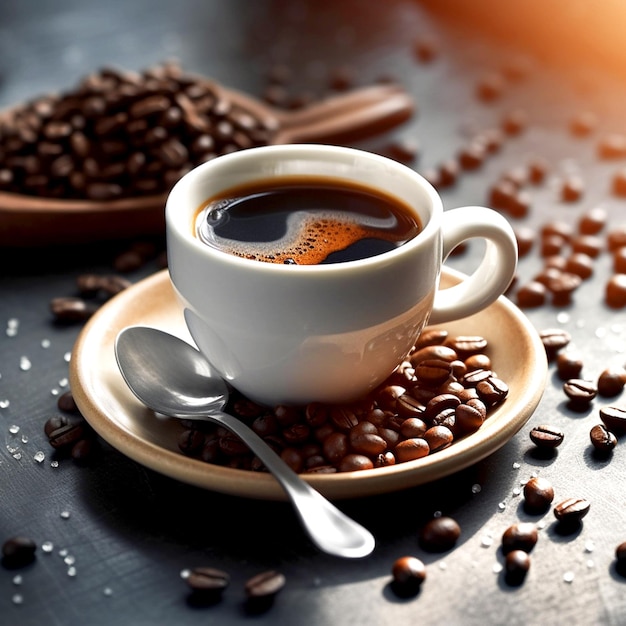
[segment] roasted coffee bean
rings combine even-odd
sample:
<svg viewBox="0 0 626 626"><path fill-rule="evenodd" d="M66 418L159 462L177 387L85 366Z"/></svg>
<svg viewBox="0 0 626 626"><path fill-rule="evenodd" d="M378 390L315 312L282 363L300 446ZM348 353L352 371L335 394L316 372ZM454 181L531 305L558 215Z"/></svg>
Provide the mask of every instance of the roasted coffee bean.
<svg viewBox="0 0 626 626"><path fill-rule="evenodd" d="M70 413L78 413L79 411L71 391L67 391L58 396L57 401L57 408L62 411Z"/></svg>
<svg viewBox="0 0 626 626"><path fill-rule="evenodd" d="M370 457L375 457L385 452L388 443L378 433L377 427L368 422L361 422L351 430L349 436L349 442L352 449L356 453ZM370 429L362 428L365 424L369 425Z"/></svg>
<svg viewBox="0 0 626 626"><path fill-rule="evenodd" d="M494 376L492 376L487 379L477 382L476 389L479 397L487 406L492 407L503 402L509 393L509 389L505 382Z"/></svg>
<svg viewBox="0 0 626 626"><path fill-rule="evenodd" d="M415 162L419 156L420 152L419 146L416 141L407 138L394 141L386 145L381 151L383 155L405 164L407 164Z"/></svg>
<svg viewBox="0 0 626 626"><path fill-rule="evenodd" d="M484 412L478 408L469 404L461 404L455 408L455 431L459 433L465 434L474 432L480 428L484 421L486 414L486 407Z"/></svg>
<svg viewBox="0 0 626 626"><path fill-rule="evenodd" d="M337 464L348 454L349 446L348 436L344 433L340 432L334 432L324 439L322 443L323 451L324 454L331 464Z"/></svg>
<svg viewBox="0 0 626 626"><path fill-rule="evenodd" d="M518 306L523 309L536 308L544 305L547 297L547 289L545 285L537 281L531 281L520 287L517 293L516 298Z"/></svg>
<svg viewBox="0 0 626 626"><path fill-rule="evenodd" d="M298 473L302 472L305 466L305 460L301 451L297 448L287 446L280 451L280 456L285 463L295 472Z"/></svg>
<svg viewBox="0 0 626 626"><path fill-rule="evenodd" d="M500 98L505 90L506 82L503 76L497 72L490 72L490 73L482 77L479 81L476 87L476 94L479 99L486 102L490 102Z"/></svg>
<svg viewBox="0 0 626 626"><path fill-rule="evenodd" d="M549 164L546 160L538 157L535 157L529 161L528 166L529 181L536 185L543 183L550 169Z"/></svg>
<svg viewBox="0 0 626 626"><path fill-rule="evenodd" d="M626 274L619 273L612 276L607 283L605 289L605 303L611 308L617 309L618 308L622 308L626 306Z"/></svg>
<svg viewBox="0 0 626 626"><path fill-rule="evenodd" d="M558 429L545 425L541 425L533 428L530 432L530 437L534 444L541 448L548 448L553 449L561 445L564 439L564 433Z"/></svg>
<svg viewBox="0 0 626 626"><path fill-rule="evenodd" d="M572 296L582 283L582 279L579 275L563 271L557 276L549 280L546 286L552 297L552 304L559 307L568 306L571 302Z"/></svg>
<svg viewBox="0 0 626 626"><path fill-rule="evenodd" d="M396 410L399 416L405 418L416 417L422 415L425 409L423 403L416 398L409 394L406 393L398 397L396 404Z"/></svg>
<svg viewBox="0 0 626 626"><path fill-rule="evenodd" d="M70 448L70 447L87 436L89 432L86 424L83 420L79 422L70 422L51 431L48 436L49 442L52 447L56 449Z"/></svg>
<svg viewBox="0 0 626 626"><path fill-rule="evenodd" d="M619 225L621 226L612 227L607 236L607 244L610 252L613 252L618 249L626 245L626 225Z"/></svg>
<svg viewBox="0 0 626 626"><path fill-rule="evenodd" d="M524 499L524 506L526 511L531 514L542 513L548 509L554 498L554 490L551 483L546 479L542 477L534 477L526 482L523 489Z"/></svg>
<svg viewBox="0 0 626 626"><path fill-rule="evenodd" d="M68 418L64 416L59 415L55 415L47 420L44 426L44 432L49 438L51 434L62 427L67 426L70 422Z"/></svg>
<svg viewBox="0 0 626 626"><path fill-rule="evenodd" d="M355 472L367 469L371 469L375 466L371 459L363 454L358 454L350 453L343 457L339 463L339 467L338 468L340 472Z"/></svg>
<svg viewBox="0 0 626 626"><path fill-rule="evenodd" d="M555 516L558 521L566 525L577 524L587 515L590 509L590 504L587 500L580 498L569 498L562 501L555 506L553 511Z"/></svg>
<svg viewBox="0 0 626 626"><path fill-rule="evenodd" d="M393 451L394 455L398 462L406 462L415 460L426 456L431 452L427 441L421 437L416 437L403 440L396 445Z"/></svg>
<svg viewBox="0 0 626 626"><path fill-rule="evenodd" d="M432 519L424 526L419 535L420 544L427 552L442 552L450 550L456 545L461 533L461 529L458 523L453 518L446 516L441 516Z"/></svg>
<svg viewBox="0 0 626 626"><path fill-rule="evenodd" d="M597 424L590 429L590 437L591 443L595 450L600 453L611 453L617 444L617 437L603 424Z"/></svg>
<svg viewBox="0 0 626 626"><path fill-rule="evenodd" d="M464 360L468 358L469 356L481 353L487 348L487 341L483 336L458 336L448 339L445 344L453 349L458 356L459 359Z"/></svg>
<svg viewBox="0 0 626 626"><path fill-rule="evenodd" d="M269 595L274 595L281 591L286 584L286 580L283 574L274 570L268 570L251 577L245 584L245 592L250 597L265 597Z"/></svg>
<svg viewBox="0 0 626 626"><path fill-rule="evenodd" d="M424 412L424 418L427 420L431 420L440 413L448 409L454 409L462 403L458 396L450 393L445 393L437 395L430 399L426 405Z"/></svg>
<svg viewBox="0 0 626 626"><path fill-rule="evenodd" d="M418 437L423 437L424 433L429 429L427 425L421 418L412 417L404 420L400 428L400 434L407 439Z"/></svg>
<svg viewBox="0 0 626 626"><path fill-rule="evenodd" d="M481 369L486 370L491 370L492 366L491 360L489 356L483 353L479 353L470 356L466 358L463 362L465 366L467 371L473 371ZM460 376L455 373L456 378L462 378L466 375L463 372Z"/></svg>
<svg viewBox="0 0 626 626"><path fill-rule="evenodd" d="M514 550L521 550L527 553L531 552L538 540L538 531L534 524L527 522L521 522L512 525L505 530L501 542L503 554L507 554Z"/></svg>
<svg viewBox="0 0 626 626"><path fill-rule="evenodd" d="M382 454L379 454L374 461L375 467L386 467L395 465L396 461L394 454L390 451L387 451Z"/></svg>
<svg viewBox="0 0 626 626"><path fill-rule="evenodd" d="M529 254L535 243L537 236L535 231L529 227L517 227L514 229L518 252L518 256L522 258Z"/></svg>
<svg viewBox="0 0 626 626"><path fill-rule="evenodd" d="M626 157L626 136L619 133L610 133L600 139L597 146L598 156L602 159L616 159Z"/></svg>
<svg viewBox="0 0 626 626"><path fill-rule="evenodd" d="M569 127L573 135L580 137L585 137L591 134L598 126L598 117L593 112L585 111L578 114L570 120Z"/></svg>
<svg viewBox="0 0 626 626"><path fill-rule="evenodd" d="M626 274L626 246L620 246L612 251L613 259L613 269L616 274Z"/></svg>
<svg viewBox="0 0 626 626"><path fill-rule="evenodd" d="M2 546L3 563L6 567L15 568L26 566L34 561L36 553L37 545L31 538L23 536L15 536L6 540Z"/></svg>
<svg viewBox="0 0 626 626"><path fill-rule="evenodd" d="M571 342L571 336L569 332L563 329L557 329L551 328L540 331L540 338L541 340L549 360L554 359L559 351L566 347Z"/></svg>
<svg viewBox="0 0 626 626"><path fill-rule="evenodd" d="M178 447L184 454L193 455L200 452L204 445L205 439L204 433L195 429L189 429L182 432L178 438Z"/></svg>
<svg viewBox="0 0 626 626"><path fill-rule="evenodd" d="M612 432L619 434L626 432L626 410L616 406L607 406L600 409L599 414L602 421L607 427Z"/></svg>
<svg viewBox="0 0 626 626"><path fill-rule="evenodd" d="M426 568L423 562L416 557L410 556L406 556L396 559L392 566L392 589L399 597L409 597L415 595L419 590L427 575Z"/></svg>
<svg viewBox="0 0 626 626"><path fill-rule="evenodd" d="M70 323L83 322L89 319L97 310L98 306L92 302L88 302L80 298L72 297L57 297L50 300L50 309L56 321L63 323Z"/></svg>
<svg viewBox="0 0 626 626"><path fill-rule="evenodd" d="M597 387L593 382L582 379L570 379L563 384L563 390L565 394L569 399L569 407L575 410L586 410L597 395Z"/></svg>
<svg viewBox="0 0 626 626"><path fill-rule="evenodd" d="M425 361L442 361L450 363L458 359L458 356L454 350L448 346L438 344L436 345L426 345L417 350L410 355L409 360L414 367Z"/></svg>
<svg viewBox="0 0 626 626"><path fill-rule="evenodd" d="M574 378L579 378L582 371L583 365L582 357L573 351L565 351L558 354L556 361L557 372L560 379L564 381Z"/></svg>
<svg viewBox="0 0 626 626"><path fill-rule="evenodd" d="M593 258L587 254L582 252L575 252L566 259L565 272L578 276L583 280L588 280L593 275L594 267Z"/></svg>
<svg viewBox="0 0 626 626"><path fill-rule="evenodd" d="M626 368L619 366L621 367L610 367L602 371L598 378L597 384L598 394L605 397L610 397L615 396L622 392L626 383Z"/></svg>
<svg viewBox="0 0 626 626"><path fill-rule="evenodd" d="M452 430L444 425L435 425L430 428L424 433L423 438L427 443L431 452L436 452L444 449L448 447L453 443L454 437Z"/></svg>
<svg viewBox="0 0 626 626"><path fill-rule="evenodd" d="M503 118L501 123L502 129L508 136L516 136L523 132L526 128L528 123L527 113L521 109L516 109L506 114Z"/></svg>
<svg viewBox="0 0 626 626"><path fill-rule="evenodd" d="M561 198L563 202L574 202L579 200L584 195L585 187L583 180L579 176L569 175L562 181L561 192Z"/></svg>
<svg viewBox="0 0 626 626"><path fill-rule="evenodd" d="M446 341L449 334L447 330L439 328L425 328L419 337L416 343L415 350L416 352L423 348L428 346L441 345L445 344Z"/></svg>
<svg viewBox="0 0 626 626"><path fill-rule="evenodd" d="M595 235L601 231L605 226L608 220L608 213L603 207L594 207L587 211L580 217L578 225L579 232L586 235Z"/></svg>
<svg viewBox="0 0 626 626"><path fill-rule="evenodd" d="M305 418L308 425L314 428L316 428L327 422L329 415L329 408L324 404L317 402L312 402L307 405L305 411Z"/></svg>
<svg viewBox="0 0 626 626"><path fill-rule="evenodd" d="M186 578L186 582L193 593L192 603L207 602L212 603L216 601L221 597L223 592L230 584L230 577L228 573L219 569L211 567L196 567L191 570Z"/></svg>
<svg viewBox="0 0 626 626"><path fill-rule="evenodd" d="M450 361L446 361L439 359L429 359L419 362L415 367L415 375L418 381L429 387L436 387L444 383L451 376L451 370Z"/></svg>
<svg viewBox="0 0 626 626"><path fill-rule="evenodd" d="M78 441L71 446L70 452L70 456L77 464L87 464L94 458L99 449L98 440L94 437L88 436Z"/></svg>
<svg viewBox="0 0 626 626"><path fill-rule="evenodd" d="M474 370L469 372L464 376L463 381L464 386L469 387L477 388L480 383L489 381L494 375L493 370L478 369L480 370Z"/></svg>
<svg viewBox="0 0 626 626"><path fill-rule="evenodd" d="M612 181L612 193L616 196L622 198L626 196L626 168L622 168L613 174Z"/></svg>
<svg viewBox="0 0 626 626"><path fill-rule="evenodd" d="M506 555L504 569L506 582L510 585L520 585L524 580L530 568L530 556L524 550L513 550Z"/></svg>

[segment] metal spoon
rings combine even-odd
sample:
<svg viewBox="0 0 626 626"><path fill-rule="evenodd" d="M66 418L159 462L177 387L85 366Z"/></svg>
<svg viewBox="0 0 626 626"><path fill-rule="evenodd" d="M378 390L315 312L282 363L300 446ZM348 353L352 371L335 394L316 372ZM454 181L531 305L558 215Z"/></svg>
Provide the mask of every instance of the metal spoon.
<svg viewBox="0 0 626 626"><path fill-rule="evenodd" d="M184 419L195 419L211 421L227 428L240 437L258 457L281 485L290 499L312 541L323 551L336 556L351 558L364 557L372 552L375 542L371 533L344 514L296 474L257 434L238 419L221 411L229 398L227 384L212 371L211 367L199 351L180 339L156 329L136 326L122 330L116 338L115 353L121 373L132 392L149 408L164 415Z"/></svg>

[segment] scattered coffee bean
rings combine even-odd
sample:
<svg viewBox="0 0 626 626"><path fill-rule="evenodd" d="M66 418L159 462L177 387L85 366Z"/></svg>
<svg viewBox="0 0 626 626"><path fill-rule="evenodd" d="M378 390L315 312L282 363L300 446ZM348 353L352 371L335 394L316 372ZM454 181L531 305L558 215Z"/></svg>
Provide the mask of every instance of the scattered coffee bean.
<svg viewBox="0 0 626 626"><path fill-rule="evenodd" d="M229 574L219 569L210 567L196 567L191 570L186 578L186 582L192 592L192 596L191 600L192 604L202 604L207 603L211 604L218 601L221 597L223 592L230 584L230 578Z"/></svg>
<svg viewBox="0 0 626 626"><path fill-rule="evenodd" d="M614 173L612 180L612 193L616 196L621 198L626 196L626 168L622 168Z"/></svg>
<svg viewBox="0 0 626 626"><path fill-rule="evenodd" d="M522 584L530 568L530 556L524 550L513 550L507 554L505 560L505 579L508 584L514 586Z"/></svg>
<svg viewBox="0 0 626 626"><path fill-rule="evenodd" d="M590 429L590 436L591 444L597 452L606 454L612 452L617 444L617 437L603 424L597 424Z"/></svg>
<svg viewBox="0 0 626 626"><path fill-rule="evenodd" d="M601 138L597 147L598 156L602 159L618 159L626 156L626 136L618 133L611 133Z"/></svg>
<svg viewBox="0 0 626 626"><path fill-rule="evenodd" d="M587 409L597 394L597 386L593 382L582 379L570 379L563 384L563 390L565 394L569 399L569 407L578 411L583 411Z"/></svg>
<svg viewBox="0 0 626 626"><path fill-rule="evenodd" d="M607 406L600 409L599 414L602 421L610 431L619 434L626 433L626 410L616 406Z"/></svg>
<svg viewBox="0 0 626 626"><path fill-rule="evenodd" d="M399 597L408 597L416 595L425 579L427 574L425 565L421 560L416 557L410 556L405 556L397 559L392 566L392 589Z"/></svg>
<svg viewBox="0 0 626 626"><path fill-rule="evenodd" d="M98 307L95 303L88 302L83 299L75 297L58 297L52 299L50 303L50 309L56 321L62 323L69 323L83 322L89 319L95 313Z"/></svg>
<svg viewBox="0 0 626 626"><path fill-rule="evenodd" d="M44 430L45 434L49 437L53 432L62 427L67 426L70 422L68 418L64 416L59 415L55 415L47 420L44 426Z"/></svg>
<svg viewBox="0 0 626 626"><path fill-rule="evenodd" d="M529 513L534 514L545 512L551 504L554 498L554 490L551 483L547 479L540 477L533 477L526 482L523 489L525 510Z"/></svg>
<svg viewBox="0 0 626 626"><path fill-rule="evenodd" d="M583 518L587 515L590 509L590 504L587 500L580 498L569 498L562 501L555 506L553 511L556 519L560 522L567 525L580 523Z"/></svg>
<svg viewBox="0 0 626 626"><path fill-rule="evenodd" d="M533 428L530 432L530 438L537 447L544 448L553 449L561 445L564 439L564 433L558 429L545 425L541 425Z"/></svg>
<svg viewBox="0 0 626 626"><path fill-rule="evenodd" d="M583 180L578 176L570 175L563 181L561 189L561 199L565 202L576 202L584 195L585 187Z"/></svg>
<svg viewBox="0 0 626 626"><path fill-rule="evenodd" d="M606 397L610 397L615 396L621 393L626 383L626 368L619 366L621 367L610 367L602 371L598 378L597 385L599 395Z"/></svg>
<svg viewBox="0 0 626 626"><path fill-rule="evenodd" d="M615 274L626 274L626 246L615 249L613 253L613 270Z"/></svg>
<svg viewBox="0 0 626 626"><path fill-rule="evenodd" d="M598 122L597 116L592 112L588 111L584 111L573 117L570 121L569 128L573 135L580 137L585 137L589 135L597 128Z"/></svg>
<svg viewBox="0 0 626 626"><path fill-rule="evenodd" d="M503 553L507 554L515 550L521 550L527 553L531 552L538 540L538 532L536 526L529 522L521 522L509 526L503 534L501 544Z"/></svg>
<svg viewBox="0 0 626 626"><path fill-rule="evenodd" d="M626 224L623 225L612 227L607 236L607 244L610 252L613 252L618 249L626 245Z"/></svg>
<svg viewBox="0 0 626 626"><path fill-rule="evenodd" d="M275 570L269 570L258 574L249 579L245 584L245 591L247 599L247 609L253 612L260 612L268 609L272 604L276 596L284 587L286 583L285 575Z"/></svg>
<svg viewBox="0 0 626 626"><path fill-rule="evenodd" d="M560 379L564 381L574 378L579 378L581 374L583 366L582 358L575 352L568 350L558 354L556 361L557 372Z"/></svg>
<svg viewBox="0 0 626 626"><path fill-rule="evenodd" d="M67 391L58 396L57 403L57 408L61 411L69 413L78 413L79 411L71 391Z"/></svg>
<svg viewBox="0 0 626 626"><path fill-rule="evenodd" d="M537 281L531 281L519 288L517 295L517 303L519 307L523 309L536 308L544 305L547 298L547 289L545 285Z"/></svg>
<svg viewBox="0 0 626 626"><path fill-rule="evenodd" d="M432 519L425 525L420 534L420 544L427 552L444 552L450 550L456 545L461 533L461 529L458 523L453 518L445 516L441 516Z"/></svg>
<svg viewBox="0 0 626 626"><path fill-rule="evenodd" d="M610 278L610 279L606 285L605 290L605 303L611 308L617 309L618 308L622 308L626 306L626 274L616 274Z"/></svg>
<svg viewBox="0 0 626 626"><path fill-rule="evenodd" d="M35 542L31 538L23 536L15 536L5 541L2 546L3 566L10 568L17 568L25 566L34 561L37 547Z"/></svg>
<svg viewBox="0 0 626 626"><path fill-rule="evenodd" d="M559 351L566 347L571 342L571 337L570 333L563 329L555 329L551 328L540 331L540 338L546 351L547 356L549 360L553 360Z"/></svg>
<svg viewBox="0 0 626 626"><path fill-rule="evenodd" d="M608 213L603 207L594 207L583 214L579 220L578 227L580 234L595 235L601 231L605 227L608 220Z"/></svg>
<svg viewBox="0 0 626 626"><path fill-rule="evenodd" d="M516 109L506 114L502 120L502 128L505 133L510 136L516 136L525 130L528 124L528 117L525 111L521 109Z"/></svg>

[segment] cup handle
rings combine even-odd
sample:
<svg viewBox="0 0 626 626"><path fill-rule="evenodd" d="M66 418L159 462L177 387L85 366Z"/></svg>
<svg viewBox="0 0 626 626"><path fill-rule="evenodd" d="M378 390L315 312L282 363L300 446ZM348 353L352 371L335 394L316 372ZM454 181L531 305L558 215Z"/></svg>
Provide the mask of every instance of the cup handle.
<svg viewBox="0 0 626 626"><path fill-rule="evenodd" d="M473 273L456 285L446 289L437 289L429 324L439 324L467 317L487 307L506 291L515 275L517 264L518 249L514 232L508 221L496 211L484 207L470 206L450 210L443 213L441 233L443 238L442 262L446 260L453 249L466 240L473 238L485 239L486 243L484 255L479 265Z"/></svg>

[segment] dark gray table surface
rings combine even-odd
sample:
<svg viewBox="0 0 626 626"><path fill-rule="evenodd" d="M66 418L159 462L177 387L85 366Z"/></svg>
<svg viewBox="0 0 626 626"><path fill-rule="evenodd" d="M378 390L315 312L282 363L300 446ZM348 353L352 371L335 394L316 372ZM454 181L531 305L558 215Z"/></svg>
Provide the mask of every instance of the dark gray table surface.
<svg viewBox="0 0 626 626"><path fill-rule="evenodd" d="M589 433L603 404L624 404L624 398L598 398L587 413L570 412L552 366L543 398L534 416L507 445L477 465L433 484L386 495L338 503L340 507L372 530L378 542L373 556L360 561L343 561L318 553L303 535L288 504L246 500L196 489L145 469L102 442L102 455L86 467L62 458L56 466L42 426L56 412L56 396L67 389L68 359L81 325L55 325L48 307L52 297L74 295L76 276L87 271L110 272L115 255L128 243L126 242L0 252L0 541L21 533L39 544L36 562L21 570L0 569L0 624L61 625L248 623L313 624L621 624L626 622L625 582L614 569L614 549L626 536L625 449L620 442L611 457L599 460L590 452ZM602 204L610 214L610 227L625 222L624 202L610 193L611 176L622 164L597 158L597 140L606 132L623 132L626 92L614 35L620 10L611 4L586 20L583 3L555 3L573 10L550 13L538 2L525 3L538 11L498 14L499 3L331 2L148 0L1 2L0 7L0 107L46 92L71 88L82 76L106 65L139 70L175 57L184 68L258 95L264 89L268 69L277 62L293 67L292 92L324 95L337 68L348 68L357 86L391 75L414 94L420 111L409 124L360 146L378 151L393 139L418 141L421 155L414 165L420 172L455 155L476 130L497 126L507 113L518 108L528 113L528 128L476 171L464 172L456 184L442 191L446 207L485 203L489 186L503 173L537 155L550 161L550 180L534 190L530 215L512 222L537 228L553 218L575 224L587 209ZM606 308L603 289L611 273L611 259L605 251L596 262L594 277L583 284L569 308L547 306L526 312L537 329L556 327L568 330L584 356L584 374L593 380L606 366L626 363L626 321L623 311ZM591 509L578 533L559 535L552 513L530 517L521 506L521 485L535 473L552 481L558 498L581 497L591 501ZM511 523L534 520L541 529L529 574L521 587L507 586L501 572L500 536ZM233 579L221 603L205 608L190 607L181 571L197 565L211 565L228 571ZM243 585L248 577L270 567L284 572L288 583L268 613L252 617L243 611ZM438 511L456 518L463 531L456 549L437 556L418 547L417 530ZM400 600L389 589L391 563L407 553L425 561L429 575L418 597ZM488 105L475 97L476 84L489 72L498 71L522 54L530 63L525 79L507 84L501 97ZM528 435L531 426L548 423L564 430L566 440L553 458L537 458ZM589 138L573 137L568 121L585 110L598 114L599 126ZM572 204L560 200L560 181L571 172L585 181L584 197ZM431 63L420 63L413 53L413 42L425 35L436 37L439 53ZM543 263L536 248L519 263L522 282L535 274ZM555 47L532 39L532 28L554 23ZM470 267L475 251L450 261L458 269ZM134 282L158 269L152 264L128 276Z"/></svg>

